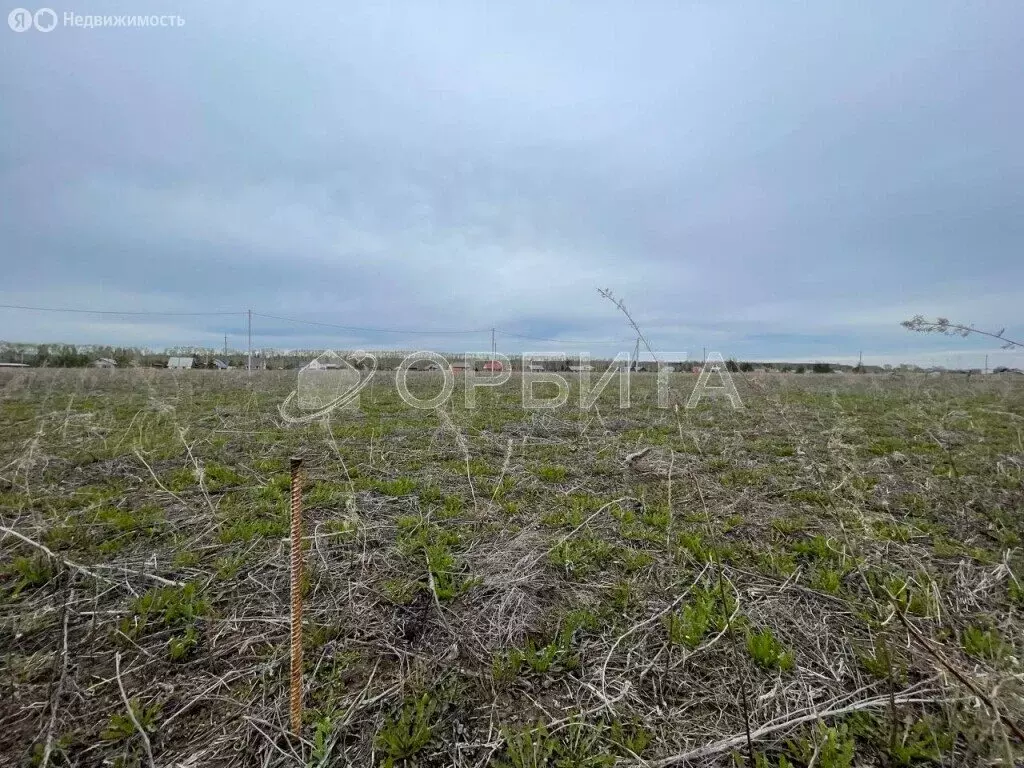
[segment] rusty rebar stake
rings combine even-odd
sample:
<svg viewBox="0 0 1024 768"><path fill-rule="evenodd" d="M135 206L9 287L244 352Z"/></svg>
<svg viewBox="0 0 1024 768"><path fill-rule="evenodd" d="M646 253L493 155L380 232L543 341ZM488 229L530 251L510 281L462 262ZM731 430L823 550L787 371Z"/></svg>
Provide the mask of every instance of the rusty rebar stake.
<svg viewBox="0 0 1024 768"><path fill-rule="evenodd" d="M303 660L302 637L302 580L303 570L302 547L302 504L301 469L303 461L301 457L292 457L290 461L291 477L291 547L290 587L291 603L291 650L290 673L290 715L292 732L297 735L301 732L302 712L302 672Z"/></svg>

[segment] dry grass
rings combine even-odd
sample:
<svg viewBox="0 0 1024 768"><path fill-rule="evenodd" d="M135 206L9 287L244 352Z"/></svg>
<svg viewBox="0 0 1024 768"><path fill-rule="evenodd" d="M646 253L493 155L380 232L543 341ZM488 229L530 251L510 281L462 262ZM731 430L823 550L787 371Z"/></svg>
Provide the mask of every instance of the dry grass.
<svg viewBox="0 0 1024 768"><path fill-rule="evenodd" d="M652 375L634 378L634 408L621 412L611 389L599 401L600 412L522 412L516 382L478 393L478 409L431 412L409 410L383 381L364 390L361 413L340 412L329 425L282 425L275 407L294 385L294 374L214 372L33 370L0 373L0 549L1 755L3 764L94 765L732 765L747 760L749 739L759 765L1002 764L1024 755L1015 727L1022 722L1024 434L1024 385L1011 377L780 375L738 381L747 408L657 409ZM288 734L287 460L294 453L306 458L305 728L299 739ZM432 393L437 375L419 374L412 389ZM696 377L679 375L679 403Z"/></svg>

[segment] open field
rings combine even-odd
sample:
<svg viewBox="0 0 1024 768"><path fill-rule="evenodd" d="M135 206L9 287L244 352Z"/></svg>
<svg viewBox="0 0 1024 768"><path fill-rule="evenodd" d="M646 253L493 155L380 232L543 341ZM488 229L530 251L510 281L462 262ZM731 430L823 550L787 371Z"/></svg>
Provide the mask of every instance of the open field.
<svg viewBox="0 0 1024 768"><path fill-rule="evenodd" d="M597 412L523 412L515 380L499 390L479 389L477 409L466 411L459 391L445 412L412 410L385 381L363 390L361 412L337 412L329 425L286 426L276 407L295 386L295 373L31 370L0 373L0 524L8 529L0 543L0 765L356 765L478 766L743 765L749 725L757 766L983 765L1022 759L1024 717L1024 377L780 375L736 379L746 409L706 401L695 410L655 408L653 375L633 377L633 408L619 411L613 386L602 395ZM301 740L288 736L288 458L294 454L306 463L305 724ZM417 374L413 391L433 394L440 376ZM697 377L679 374L674 395L683 403Z"/></svg>

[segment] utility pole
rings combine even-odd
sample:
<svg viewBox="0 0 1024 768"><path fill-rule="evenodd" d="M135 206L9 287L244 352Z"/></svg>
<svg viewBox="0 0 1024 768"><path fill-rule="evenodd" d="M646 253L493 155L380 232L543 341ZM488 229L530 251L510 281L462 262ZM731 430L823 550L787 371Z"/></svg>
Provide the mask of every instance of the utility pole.
<svg viewBox="0 0 1024 768"><path fill-rule="evenodd" d="M858 369L862 368L862 351L859 351L858 356Z"/></svg>
<svg viewBox="0 0 1024 768"><path fill-rule="evenodd" d="M631 371L637 371L639 367L638 363L639 351L640 338L638 337L635 344L632 356L632 360Z"/></svg>
<svg viewBox="0 0 1024 768"><path fill-rule="evenodd" d="M493 362L495 358L496 352L496 347L495 330L496 329L492 328L492 352L491 361Z"/></svg>
<svg viewBox="0 0 1024 768"><path fill-rule="evenodd" d="M225 362L227 362L228 352L228 339L227 334L225 334L224 339L224 352Z"/></svg>
<svg viewBox="0 0 1024 768"><path fill-rule="evenodd" d="M988 356L986 353L985 360L984 373L987 374L988 372Z"/></svg>
<svg viewBox="0 0 1024 768"><path fill-rule="evenodd" d="M252 312L250 308L248 311L248 348L247 365L248 375L251 376L252 368Z"/></svg>
<svg viewBox="0 0 1024 768"><path fill-rule="evenodd" d="M707 358L706 355L706 347L707 346L703 347L703 354L702 365L706 365Z"/></svg>

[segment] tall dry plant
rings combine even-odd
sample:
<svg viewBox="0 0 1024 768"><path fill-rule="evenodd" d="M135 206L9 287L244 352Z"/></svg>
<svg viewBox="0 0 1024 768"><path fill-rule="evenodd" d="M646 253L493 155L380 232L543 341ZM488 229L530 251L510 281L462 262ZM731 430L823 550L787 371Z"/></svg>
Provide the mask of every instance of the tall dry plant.
<svg viewBox="0 0 1024 768"><path fill-rule="evenodd" d="M974 327L953 322L946 318L940 317L933 320L927 319L921 315L915 315L912 319L903 321L901 325L911 331L926 333L939 333L945 335L966 337L972 334L986 336L1000 341L1002 350L1016 348L1024 349L1024 343L1009 339L1004 336L1005 328L996 333L979 329Z"/></svg>
<svg viewBox="0 0 1024 768"><path fill-rule="evenodd" d="M623 299L615 297L611 289L602 289L598 289L600 295L613 303L626 317L629 324L637 334L652 357L655 362L659 361L658 355L654 352L646 337L635 320L627 309Z"/></svg>

